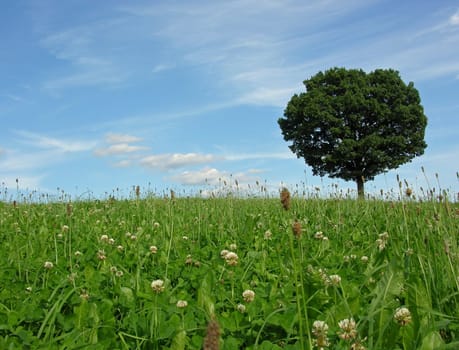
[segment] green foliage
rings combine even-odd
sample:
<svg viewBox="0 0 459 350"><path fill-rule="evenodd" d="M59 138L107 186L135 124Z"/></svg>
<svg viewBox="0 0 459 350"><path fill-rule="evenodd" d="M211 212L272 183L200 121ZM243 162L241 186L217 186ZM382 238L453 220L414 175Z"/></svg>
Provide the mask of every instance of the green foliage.
<svg viewBox="0 0 459 350"><path fill-rule="evenodd" d="M311 349L316 338L312 330L316 319L328 323L327 339L332 349L349 349L353 343L360 342L368 349L454 349L459 342L459 249L456 234L459 228L457 204L442 202L399 202L302 199L293 196L290 211L285 211L276 199L163 199L73 203L71 214L66 211L67 203L2 205L0 209L0 238L4 249L0 259L0 349L202 349L208 322L214 318L220 326L221 349ZM343 339L339 321L353 318L357 332L354 338ZM410 312L410 320L403 326L393 318L398 307L406 307ZM237 253L237 264L231 266L220 253L225 249ZM152 280L164 280L163 289L155 293L151 286ZM295 220L301 224L301 236L292 235L292 225ZM247 289L255 292L254 301L244 300L243 293ZM177 307L183 300L187 302L184 308ZM52 262L52 268L45 268L45 262Z"/></svg>
<svg viewBox="0 0 459 350"><path fill-rule="evenodd" d="M284 118L278 119L285 141L291 141L290 149L312 167L313 175L328 176L352 181L371 180L377 175L390 169L394 169L415 157L423 154L426 145L424 136L427 120L420 102L419 94L411 82L407 85L401 80L398 71L378 69L369 73L355 69L333 68L324 72L320 72L304 82L307 92L293 95L284 112Z"/></svg>

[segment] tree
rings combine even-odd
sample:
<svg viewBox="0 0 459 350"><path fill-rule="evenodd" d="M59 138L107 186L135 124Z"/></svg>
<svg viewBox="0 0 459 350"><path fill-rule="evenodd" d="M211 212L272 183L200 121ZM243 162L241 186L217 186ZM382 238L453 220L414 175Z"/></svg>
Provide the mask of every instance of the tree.
<svg viewBox="0 0 459 350"><path fill-rule="evenodd" d="M399 166L424 153L426 146L424 137L427 119L420 101L420 97L412 82L407 85L401 79L398 71L379 69L369 73L356 69L334 68L321 72L304 81L307 92L293 95L284 112L284 117L278 120L284 139L293 143L288 147L299 157L304 158L305 162L312 167L313 174L343 179L347 181L356 181L359 199L364 197L364 182L373 179L377 175Z"/></svg>

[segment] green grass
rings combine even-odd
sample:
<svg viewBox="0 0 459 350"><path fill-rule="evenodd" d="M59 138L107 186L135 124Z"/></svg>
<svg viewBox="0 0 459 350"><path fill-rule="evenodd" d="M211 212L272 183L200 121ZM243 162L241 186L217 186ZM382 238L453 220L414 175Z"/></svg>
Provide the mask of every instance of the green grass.
<svg viewBox="0 0 459 350"><path fill-rule="evenodd" d="M392 201L375 200L359 201L337 197L330 199L293 199L290 210L284 210L277 198L178 198L173 200L160 198L46 203L0 203L0 239L3 248L0 257L0 349L202 349L208 322L214 318L220 324L220 349L309 349L326 339L330 349L351 349L352 344L361 343L364 349L459 349L459 207L457 203L431 200L420 202L412 200ZM350 339L341 339L340 321L353 318L357 327ZM411 317L403 326L393 318L398 307L407 307ZM220 256L223 249L234 251L238 255L237 265L231 266ZM156 292L151 289L152 280L164 280L164 291ZM318 319L329 325L326 334L313 330ZM301 225L302 235L296 238L291 229L296 219ZM245 290L255 291L255 298L250 303L241 296ZM179 299L188 302L185 308L176 307ZM150 246L157 246L156 254L151 252ZM52 263L52 268L44 268L45 262Z"/></svg>

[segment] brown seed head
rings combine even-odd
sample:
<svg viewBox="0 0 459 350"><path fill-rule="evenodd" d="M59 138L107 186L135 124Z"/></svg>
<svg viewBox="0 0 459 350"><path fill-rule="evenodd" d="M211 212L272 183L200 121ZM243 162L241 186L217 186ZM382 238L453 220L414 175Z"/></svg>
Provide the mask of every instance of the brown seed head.
<svg viewBox="0 0 459 350"><path fill-rule="evenodd" d="M302 232L302 228L301 223L297 220L296 219L292 226L292 230L294 235L298 238L301 236Z"/></svg>
<svg viewBox="0 0 459 350"><path fill-rule="evenodd" d="M218 323L217 320L213 319L208 323L206 334L204 341L203 349L206 350L219 350L219 344L220 328Z"/></svg>
<svg viewBox="0 0 459 350"><path fill-rule="evenodd" d="M285 210L289 210L291 203L290 201L291 199L290 193L288 189L284 187L281 191L280 196L281 203L283 207Z"/></svg>

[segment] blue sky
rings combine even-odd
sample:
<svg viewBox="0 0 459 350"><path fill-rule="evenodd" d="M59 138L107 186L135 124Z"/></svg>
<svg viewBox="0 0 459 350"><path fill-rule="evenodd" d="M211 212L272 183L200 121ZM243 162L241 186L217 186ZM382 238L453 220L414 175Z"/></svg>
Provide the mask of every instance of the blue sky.
<svg viewBox="0 0 459 350"><path fill-rule="evenodd" d="M282 136L277 122L291 96L304 91L303 80L331 67L361 68L368 71L378 68L398 69L404 82L414 81L429 121L426 133L427 148L424 155L367 183L367 191L397 190L397 175L415 188L438 187L436 173L441 187L458 192L459 150L459 1L327 0L231 0L159 1L19 0L2 2L0 13L0 182L11 196L16 190L58 193L58 188L74 198L89 193L100 197L114 192L128 196L134 185L160 193L171 188L182 194L200 190L208 191L225 181L231 186L237 180L240 189L256 190L256 181L274 191L282 184L307 190L319 186L324 191L335 187L354 190L355 184L334 179L314 177L306 163L292 154Z"/></svg>

